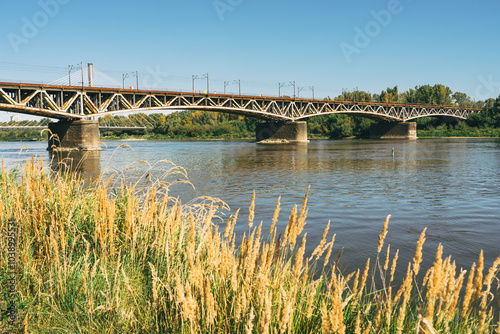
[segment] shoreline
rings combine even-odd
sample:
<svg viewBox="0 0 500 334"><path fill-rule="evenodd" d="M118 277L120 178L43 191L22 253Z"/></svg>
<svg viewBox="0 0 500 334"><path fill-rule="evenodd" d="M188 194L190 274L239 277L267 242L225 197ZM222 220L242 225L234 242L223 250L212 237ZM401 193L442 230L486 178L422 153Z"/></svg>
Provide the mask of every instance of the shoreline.
<svg viewBox="0 0 500 334"><path fill-rule="evenodd" d="M129 138L109 138L105 137L100 139L102 141L241 141L256 142L255 138L137 138L133 137ZM494 136L420 136L416 139L500 139L500 137ZM340 140L381 140L379 139L374 139L354 137L335 138L323 137L315 137L313 138L308 138L308 141L325 140L333 140L331 141ZM39 140L35 141L29 140L0 140L0 142L13 142L27 142L25 143L34 142L46 142L46 140Z"/></svg>

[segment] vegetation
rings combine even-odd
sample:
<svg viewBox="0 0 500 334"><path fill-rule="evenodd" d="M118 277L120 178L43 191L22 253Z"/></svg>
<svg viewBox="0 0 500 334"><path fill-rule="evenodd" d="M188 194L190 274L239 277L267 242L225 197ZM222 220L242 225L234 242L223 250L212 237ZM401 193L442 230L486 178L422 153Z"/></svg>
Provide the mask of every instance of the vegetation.
<svg viewBox="0 0 500 334"><path fill-rule="evenodd" d="M450 88L439 84L433 86L427 85L419 86L400 93L398 87L388 88L379 94L373 94L362 91L344 91L333 100L351 101L453 106L484 109L481 113L474 114L464 121L443 117L425 117L416 119L419 137L436 136L445 136L498 137L500 129L500 98L474 102L465 93L457 92L453 93ZM212 139L221 138L226 139L255 138L255 125L260 121L255 119L238 115L203 111L182 111L166 115L160 114L154 114L148 115L140 113L127 116L114 116L110 115L99 119L100 125L107 126L147 126L146 132L129 130L125 131L107 130L102 131L102 139L122 139L132 137L139 137L147 139ZM377 121L368 118L343 114L333 114L308 118L308 134L310 138L342 138L347 137L368 138L370 126ZM40 131L0 131L0 140L25 140L35 138L41 138ZM39 124L46 124L48 120L43 118Z"/></svg>
<svg viewBox="0 0 500 334"><path fill-rule="evenodd" d="M40 130L0 130L0 141L42 141L47 140L47 135L42 134Z"/></svg>
<svg viewBox="0 0 500 334"><path fill-rule="evenodd" d="M135 115L136 118L140 117L145 120L136 124L147 124L149 129L144 136L149 139L184 139L195 138L206 139L223 138L227 139L250 138L255 138L255 119L236 115L221 113L202 111L184 111L180 112L175 112L167 115L159 114L146 115L142 114ZM122 116L108 116L100 120L101 124L113 124L113 121L120 124L127 119ZM104 131L102 136L122 136L122 138L127 136L127 132L118 133L109 131L109 132Z"/></svg>
<svg viewBox="0 0 500 334"><path fill-rule="evenodd" d="M238 217L238 211L229 218L223 231L214 221L217 205L186 207L168 196L168 179L155 182L146 189L138 189L136 185L111 186L118 180L103 180L84 190L80 182L45 170L40 162L29 161L22 174L2 171L0 182L0 290L1 332L54 333L285 333L460 333L489 333L500 330L492 301L500 264L500 256L486 271L482 252L469 271L457 268L450 257L443 258L443 247L438 247L433 265L425 274L420 267L426 230L421 233L412 262L407 265L406 275L400 287L393 284L399 253L383 243L388 231L389 216L385 221L378 242L374 240L375 263L368 259L365 267L350 273L338 271L337 264L342 251L332 262L334 239L328 239L329 225L325 230L323 239L312 254L305 254L306 236L303 232L307 214L307 193L300 209L293 207L285 231L276 230L280 207L279 199L271 227L254 226L254 193L246 220L248 231L237 244L233 231ZM16 251L16 285L17 322L11 327L7 308L11 283L7 252ZM9 220L18 223L17 246L8 248ZM182 168L172 167L174 173L184 175Z"/></svg>

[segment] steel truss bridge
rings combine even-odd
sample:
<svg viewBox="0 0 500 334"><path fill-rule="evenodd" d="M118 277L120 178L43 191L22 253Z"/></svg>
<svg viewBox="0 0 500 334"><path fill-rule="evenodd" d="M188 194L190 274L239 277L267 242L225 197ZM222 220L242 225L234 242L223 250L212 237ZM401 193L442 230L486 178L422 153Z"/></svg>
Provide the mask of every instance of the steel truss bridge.
<svg viewBox="0 0 500 334"><path fill-rule="evenodd" d="M368 102L322 100L276 97L177 92L169 91L131 90L112 88L31 84L0 82L0 110L67 120L87 119L121 113L172 110L201 110L239 114L259 118L278 121L296 121L315 116L331 114L350 114L385 120L402 122L426 116L446 116L464 120L472 113L480 112L480 109L464 108L453 106L432 106L404 104L392 104Z"/></svg>

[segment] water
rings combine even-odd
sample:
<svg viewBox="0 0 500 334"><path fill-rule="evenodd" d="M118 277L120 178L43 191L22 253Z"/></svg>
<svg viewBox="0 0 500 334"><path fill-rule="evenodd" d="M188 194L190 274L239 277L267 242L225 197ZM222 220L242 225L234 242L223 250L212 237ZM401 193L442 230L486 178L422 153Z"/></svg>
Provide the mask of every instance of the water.
<svg viewBox="0 0 500 334"><path fill-rule="evenodd" d="M415 141L340 140L336 141L323 140L294 145L262 145L241 141L126 141L106 142L107 148L100 153L101 169L124 171L127 167L136 166L141 168L128 170L123 173L128 180L135 180L149 168L143 159L154 165L151 174L160 177L171 165L165 162L157 162L165 159L185 168L195 189L185 185L173 186L171 195L178 197L185 203L199 196L213 196L226 202L231 208L225 218L240 208L238 234L248 231L247 218L252 192L256 190L256 226L262 219L265 232L269 229L277 199L281 195L281 210L278 226L283 231L294 203L300 207L306 190L310 185L308 218L306 227L308 251L312 251L320 241L325 227L331 220L330 235L336 234L334 256L343 247L342 267L349 271L364 267L367 258L375 255L382 226L387 215L392 214L386 244L391 243L392 254L400 248L399 272L404 274L408 262L412 259L417 241L422 230L427 227L427 240L424 246L424 268L432 264L437 246L443 243L445 256L451 254L458 267L468 268L477 260L480 250L484 250L486 264L491 264L500 253L500 139L420 139ZM45 143L0 143L0 154L9 168L23 162L33 154L48 159ZM116 148L125 143L131 147ZM392 147L396 153L392 159ZM20 151L25 144L28 148Z"/></svg>

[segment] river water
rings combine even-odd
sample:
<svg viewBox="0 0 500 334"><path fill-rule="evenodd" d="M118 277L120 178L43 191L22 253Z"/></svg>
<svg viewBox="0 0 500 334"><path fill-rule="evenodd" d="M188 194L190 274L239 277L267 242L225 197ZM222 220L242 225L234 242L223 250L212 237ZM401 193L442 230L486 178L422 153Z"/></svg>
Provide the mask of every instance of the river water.
<svg viewBox="0 0 500 334"><path fill-rule="evenodd" d="M293 204L300 206L309 185L309 210L306 227L308 251L312 251L320 241L325 227L331 220L330 235L336 234L333 257L344 247L341 259L342 267L348 271L364 267L367 258L375 255L382 226L387 215L392 214L386 244L391 243L392 254L400 248L399 273L404 274L408 262L412 259L417 241L422 230L427 227L427 240L424 246L424 268L432 264L439 243L444 244L444 256L451 255L459 267L468 268L477 260L480 250L484 250L485 264L490 265L500 253L500 139L419 139L414 141L396 140L316 140L306 144L262 145L244 141L118 141L106 142L107 147L94 159L103 171L120 171L129 182L143 175L166 179L163 174L173 166L160 160L168 160L184 168L195 188L185 185L173 185L170 194L188 203L198 196L211 196L221 199L231 207L223 218L241 208L236 232L240 235L248 230L247 219L252 192L256 192L255 225L263 221L264 231L269 229L277 200L281 195L281 211L278 223L280 230L284 230ZM0 153L8 169L20 164L32 155L49 159L45 143L28 142L20 143L0 143ZM165 177L172 182L179 176Z"/></svg>

